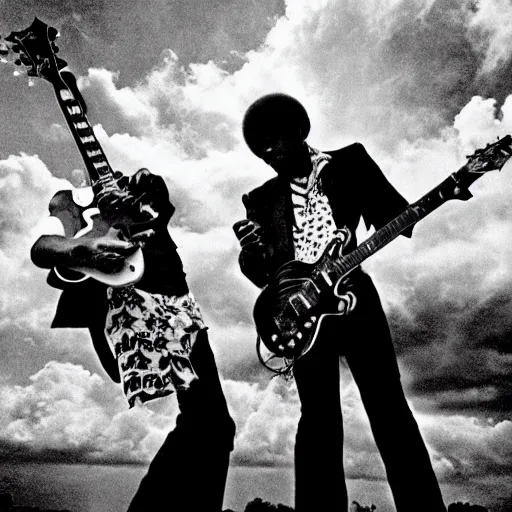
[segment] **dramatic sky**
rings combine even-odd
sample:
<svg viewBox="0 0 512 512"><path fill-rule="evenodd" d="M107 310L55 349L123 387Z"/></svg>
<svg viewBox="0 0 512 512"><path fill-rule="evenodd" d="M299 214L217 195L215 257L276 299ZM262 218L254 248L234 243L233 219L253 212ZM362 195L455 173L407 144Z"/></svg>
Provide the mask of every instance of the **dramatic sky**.
<svg viewBox="0 0 512 512"><path fill-rule="evenodd" d="M270 377L257 363L251 309L258 290L240 274L237 264L238 245L230 226L245 215L240 195L274 175L244 145L240 125L245 108L262 94L281 90L295 96L305 104L313 124L308 143L322 149L334 149L356 141L362 142L396 188L412 202L462 165L474 150L512 131L512 2L505 0L159 0L154 2L103 0L5 1L0 1L0 34L27 27L35 15L60 29L59 48L75 74L89 108L89 117L113 167L129 174L144 166L165 177L176 212L169 227L183 258L190 285L204 312L229 404L238 429L232 463L251 466L290 465L299 406L294 386ZM461 497L478 487L483 505L491 505L511 489L512 462L512 163L500 173L491 173L472 186L473 200L446 204L417 226L412 240L397 240L364 265L378 286L394 335L404 387L426 440L440 481L459 485ZM0 263L0 450L5 457L108 463L149 462L175 418L176 407L172 399L130 412L120 390L101 369L86 332L49 329L58 293L45 284L45 272L32 266L28 253L53 192L69 185L75 170L83 167L47 82L12 76L14 68L4 64L0 71ZM356 389L347 371L343 371L342 389L345 418L347 475L364 479L381 479L385 475Z"/></svg>

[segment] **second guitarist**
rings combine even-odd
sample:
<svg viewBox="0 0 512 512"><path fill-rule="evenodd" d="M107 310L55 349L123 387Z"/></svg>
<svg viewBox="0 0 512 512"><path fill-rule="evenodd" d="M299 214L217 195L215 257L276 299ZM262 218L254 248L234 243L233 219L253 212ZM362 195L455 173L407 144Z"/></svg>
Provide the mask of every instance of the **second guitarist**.
<svg viewBox="0 0 512 512"><path fill-rule="evenodd" d="M340 400L339 357L344 356L356 382L384 463L397 511L446 512L438 484L426 448L402 390L399 371L387 321L376 290L369 276L358 269L352 273L340 304L347 315L326 318L311 350L295 362L293 372L301 403L301 412L295 445L295 512L313 512L317 510L347 511L348 503L343 464L343 426ZM278 175L242 197L248 217L236 223L234 229L242 247L239 260L242 272L259 287L266 286L278 268L293 259L312 264L321 256L335 229L346 227L352 235L347 252L355 247L355 230L361 218L369 225L380 228L404 210L408 203L387 180L360 143L330 152L321 152L309 147L305 140L310 130L310 122L304 107L292 97L282 94L270 94L251 104L245 115L243 125L244 138L252 152L275 170Z"/></svg>

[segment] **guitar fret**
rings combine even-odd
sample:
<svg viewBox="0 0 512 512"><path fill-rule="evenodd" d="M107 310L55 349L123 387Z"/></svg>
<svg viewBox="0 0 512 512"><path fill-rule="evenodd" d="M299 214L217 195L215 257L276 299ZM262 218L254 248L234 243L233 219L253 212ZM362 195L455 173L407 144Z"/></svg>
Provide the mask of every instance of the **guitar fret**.
<svg viewBox="0 0 512 512"><path fill-rule="evenodd" d="M70 115L81 115L82 113L80 107L76 105L71 106L73 107L69 107L68 105L67 109Z"/></svg>
<svg viewBox="0 0 512 512"><path fill-rule="evenodd" d="M85 129L81 129L77 130L77 134L78 134L80 138L85 137L94 136L92 128L89 127Z"/></svg>
<svg viewBox="0 0 512 512"><path fill-rule="evenodd" d="M62 100L67 102L76 101L70 90L66 89L60 89L59 92L60 96Z"/></svg>
<svg viewBox="0 0 512 512"><path fill-rule="evenodd" d="M326 270L321 270L320 273L327 285L330 287L333 285L333 281L330 278Z"/></svg>
<svg viewBox="0 0 512 512"><path fill-rule="evenodd" d="M359 263L359 261L356 254L350 254L348 258L348 262L349 262L351 267L354 267L358 265Z"/></svg>
<svg viewBox="0 0 512 512"><path fill-rule="evenodd" d="M99 147L99 145L97 141L92 141L94 142L88 142L82 145L85 151L90 150L94 150Z"/></svg>
<svg viewBox="0 0 512 512"><path fill-rule="evenodd" d="M102 154L95 157L90 158L90 160L93 164L95 163L104 162L108 164L106 157Z"/></svg>
<svg viewBox="0 0 512 512"><path fill-rule="evenodd" d="M73 123L76 129L79 130L92 130L92 129L87 122L81 121L82 122L77 122Z"/></svg>
<svg viewBox="0 0 512 512"><path fill-rule="evenodd" d="M311 304L302 294L298 294L298 296L297 296L301 301L307 309L310 309L312 305Z"/></svg>

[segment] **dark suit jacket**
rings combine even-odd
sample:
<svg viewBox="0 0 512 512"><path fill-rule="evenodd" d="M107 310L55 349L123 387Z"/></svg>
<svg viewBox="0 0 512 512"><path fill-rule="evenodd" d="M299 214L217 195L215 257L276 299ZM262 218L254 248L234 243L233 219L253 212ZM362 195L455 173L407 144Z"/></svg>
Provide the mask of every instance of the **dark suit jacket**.
<svg viewBox="0 0 512 512"><path fill-rule="evenodd" d="M168 223L174 211L164 180L160 176L152 175L147 170L141 185L148 189L145 199L159 215L152 227L156 234L146 242L143 250L145 265L144 275L135 287L152 293L181 296L189 292L182 263L174 243L167 230ZM79 283L69 283L62 281L52 269L48 276L47 281L50 286L63 290L59 299L52 327L57 328L89 328L93 344L104 369L114 381L120 382L117 362L111 351L104 334L105 321L107 311L106 286L92 279L88 279ZM49 205L50 215L60 218L64 226L66 235L70 236L86 225L81 214L86 208L78 206L73 202L71 190L56 192ZM141 171L129 181L135 182ZM88 208L95 206L93 202Z"/></svg>
<svg viewBox="0 0 512 512"><path fill-rule="evenodd" d="M327 196L332 209L334 220L338 228L345 226L354 234L362 216L368 229L372 225L377 229L383 226L399 214L407 207L408 203L389 182L361 144L356 143L334 151L324 151L333 158L322 170L320 176L324 192ZM242 249L239 259L242 272L257 286L262 287L282 264L294 259L294 252L292 230L294 220L289 181L277 176L242 197L247 213L247 218L261 224L264 233L263 246L251 244ZM353 235L346 251L352 251L356 245L356 239ZM410 237L411 229L403 233Z"/></svg>

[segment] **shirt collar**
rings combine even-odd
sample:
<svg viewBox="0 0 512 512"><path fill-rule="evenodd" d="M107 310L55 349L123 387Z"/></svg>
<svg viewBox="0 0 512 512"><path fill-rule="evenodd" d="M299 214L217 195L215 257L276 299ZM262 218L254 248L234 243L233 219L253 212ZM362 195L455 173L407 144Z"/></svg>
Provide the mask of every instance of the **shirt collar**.
<svg viewBox="0 0 512 512"><path fill-rule="evenodd" d="M306 192L309 192L318 180L320 175L320 173L327 163L331 160L331 156L316 149L308 145L307 145L312 165L312 169L311 173L307 176L297 178L293 178L292 181L306 189Z"/></svg>

